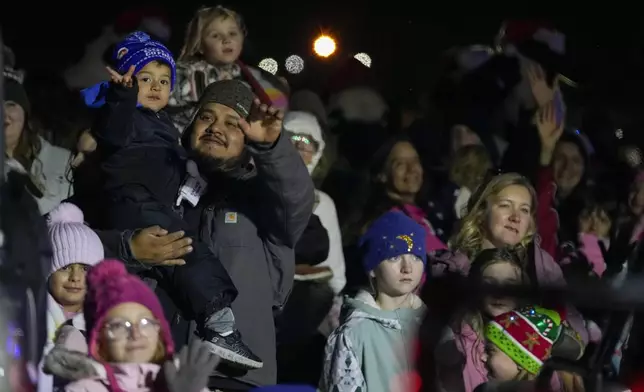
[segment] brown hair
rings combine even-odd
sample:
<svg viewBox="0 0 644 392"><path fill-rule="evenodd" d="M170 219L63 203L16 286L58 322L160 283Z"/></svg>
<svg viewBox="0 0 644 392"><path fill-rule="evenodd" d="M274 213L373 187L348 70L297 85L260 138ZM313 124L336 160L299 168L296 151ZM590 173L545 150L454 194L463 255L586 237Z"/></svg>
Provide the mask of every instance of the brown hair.
<svg viewBox="0 0 644 392"><path fill-rule="evenodd" d="M521 282L526 285L529 284L529 278L526 272L520 256L513 248L493 248L482 250L471 263L471 267L468 273L468 279L472 281L473 284L479 284L484 272L490 266L500 263L508 263L518 268L521 273Z"/></svg>
<svg viewBox="0 0 644 392"><path fill-rule="evenodd" d="M508 263L518 268L521 275L521 280L523 284L529 284L529 278L524 269L517 253L509 249L489 249L481 252L472 265L467 277L471 285L481 284L484 271L489 267L499 263ZM451 323L452 327L455 331L460 331L464 324L469 325L476 334L478 340L485 336L485 319L480 307L481 302L481 298L472 298L465 307L457 312Z"/></svg>
<svg viewBox="0 0 644 392"><path fill-rule="evenodd" d="M19 162L24 167L27 172L30 172L34 161L37 159L42 147L37 129L31 121L27 118L27 114L25 114L25 122L17 145L13 153L13 158Z"/></svg>
<svg viewBox="0 0 644 392"><path fill-rule="evenodd" d="M217 19L224 19L233 18L245 37L247 31L242 16L238 13L228 8L220 6L214 7L203 7L196 12L188 25L186 32L185 40L178 59L179 62L188 62L199 61L203 59L201 52L201 48L204 32L211 22Z"/></svg>
<svg viewBox="0 0 644 392"><path fill-rule="evenodd" d="M486 173L492 168L492 162L486 148L480 145L469 145L458 149L453 155L449 167L449 180L460 187L465 187L473 192L478 187L485 177Z"/></svg>

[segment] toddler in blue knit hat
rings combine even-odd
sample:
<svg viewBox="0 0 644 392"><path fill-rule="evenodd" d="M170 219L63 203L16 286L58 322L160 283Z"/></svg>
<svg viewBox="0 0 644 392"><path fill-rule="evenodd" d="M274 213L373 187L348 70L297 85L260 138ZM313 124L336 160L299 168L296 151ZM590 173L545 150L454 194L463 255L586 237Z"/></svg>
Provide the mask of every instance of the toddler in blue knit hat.
<svg viewBox="0 0 644 392"><path fill-rule="evenodd" d="M137 230L157 225L170 232L184 231L187 237L197 238L180 214L183 201L196 206L207 187L207 183L200 175L195 163L188 160L186 152L179 144L180 135L165 111L175 79L175 63L172 55L165 46L141 32L134 32L117 45L114 54L115 69L108 68L112 80L84 91L85 99L90 106L100 107L100 114L91 131L97 142L97 152L102 160L104 208L103 229L123 231L126 245ZM245 369L261 368L264 364L243 342L235 327L234 316L230 307L238 292L224 267L205 242L193 240L192 252L185 256L185 265L166 265L155 267L160 285L165 287L185 318L196 320L201 338L208 343L211 351L226 360ZM126 253L123 258L132 258Z"/></svg>
<svg viewBox="0 0 644 392"><path fill-rule="evenodd" d="M324 391L344 390L395 391L414 390L414 339L425 310L424 302L413 293L420 283L427 259L425 240L425 229L402 212L393 211L384 214L372 223L360 241L363 265L371 284L371 290L360 291L355 298L345 299L342 324L329 336L325 351L324 367L319 390Z"/></svg>

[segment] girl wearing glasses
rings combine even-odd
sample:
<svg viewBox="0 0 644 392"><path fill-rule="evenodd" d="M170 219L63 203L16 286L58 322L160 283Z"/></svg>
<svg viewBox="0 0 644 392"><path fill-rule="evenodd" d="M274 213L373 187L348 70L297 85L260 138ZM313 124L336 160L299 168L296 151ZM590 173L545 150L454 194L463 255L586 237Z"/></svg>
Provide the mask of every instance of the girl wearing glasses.
<svg viewBox="0 0 644 392"><path fill-rule="evenodd" d="M87 360L83 363L67 363L68 368L74 368L76 374L84 373L85 377L66 386L65 392L92 392L155 391L158 384L156 380L162 364L173 357L174 347L168 323L164 316L159 300L151 289L136 276L128 274L123 264L114 260L105 260L88 272L87 278L88 286L84 307L89 355L93 361Z"/></svg>

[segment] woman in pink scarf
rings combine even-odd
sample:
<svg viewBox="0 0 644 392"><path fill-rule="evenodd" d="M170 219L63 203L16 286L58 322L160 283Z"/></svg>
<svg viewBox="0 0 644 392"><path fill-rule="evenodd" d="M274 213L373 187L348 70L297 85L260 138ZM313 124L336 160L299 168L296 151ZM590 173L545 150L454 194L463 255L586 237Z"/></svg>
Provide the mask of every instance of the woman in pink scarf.
<svg viewBox="0 0 644 392"><path fill-rule="evenodd" d="M428 219L427 212L417 204L417 200L423 188L424 174L419 155L411 143L406 138L396 138L383 146L376 154L374 160L376 164L372 169L373 183L375 188L371 200L364 209L364 213L360 222L360 229L365 228L371 221L387 211L394 210L403 212L426 229L426 245L428 253L432 254L438 251L447 249L446 245L438 236L435 229Z"/></svg>

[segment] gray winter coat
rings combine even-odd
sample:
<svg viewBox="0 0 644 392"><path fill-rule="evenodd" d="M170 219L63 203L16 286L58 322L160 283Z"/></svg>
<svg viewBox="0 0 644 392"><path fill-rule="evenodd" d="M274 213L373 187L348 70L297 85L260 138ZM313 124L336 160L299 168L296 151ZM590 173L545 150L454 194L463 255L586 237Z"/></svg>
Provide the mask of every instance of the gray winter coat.
<svg viewBox="0 0 644 392"><path fill-rule="evenodd" d="M272 148L249 147L255 168L226 186L226 196L202 209L200 226L198 230L200 239L210 242L212 250L226 268L238 291L238 296L231 306L244 341L264 362L263 368L238 375L234 379L254 385L270 385L276 383L276 350L274 313L284 305L292 288L294 273L294 247L306 227L314 205L314 186L306 166L288 138L282 135ZM122 233L116 241L113 231L99 233L107 249L111 248L117 257L128 260L128 233ZM181 317L176 313L171 321L176 345L181 346L192 336ZM166 294L157 288L158 293L168 314L172 306ZM137 261L132 259L126 263L134 268L143 266ZM208 184L216 188L225 184Z"/></svg>
<svg viewBox="0 0 644 392"><path fill-rule="evenodd" d="M276 383L276 350L274 312L284 305L292 288L295 262L294 247L306 227L313 209L314 199L314 186L308 171L301 158L287 137L282 137L271 150L252 150L256 173L244 179L244 189L222 204L205 208L201 229L201 238L210 238L212 248L227 270L238 291L238 296L231 306L244 341L265 363L262 369L251 371L238 379L256 385L270 385Z"/></svg>

